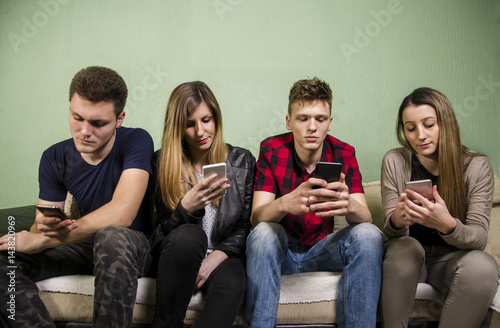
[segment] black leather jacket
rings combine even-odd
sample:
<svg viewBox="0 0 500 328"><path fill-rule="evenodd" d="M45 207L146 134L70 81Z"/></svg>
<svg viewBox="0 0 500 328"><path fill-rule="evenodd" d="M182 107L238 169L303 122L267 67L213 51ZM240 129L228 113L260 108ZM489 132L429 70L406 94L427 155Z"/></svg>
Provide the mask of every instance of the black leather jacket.
<svg viewBox="0 0 500 328"><path fill-rule="evenodd" d="M234 256L243 257L245 253L246 238L250 229L250 220L255 172L255 159L251 152L245 149L228 145L228 155L226 159L226 176L228 179L227 183L231 186L222 198L219 209L217 221L217 233L218 239L215 245L215 249L225 252L229 256ZM177 227L185 223L200 224L204 214L204 209L200 210L195 213L189 213L182 207L180 201L173 211L165 206L160 193L159 188L155 188L155 203L159 225L155 231L152 242L154 248L160 243L164 236ZM157 161L159 150L153 155L153 164L155 175L157 171Z"/></svg>

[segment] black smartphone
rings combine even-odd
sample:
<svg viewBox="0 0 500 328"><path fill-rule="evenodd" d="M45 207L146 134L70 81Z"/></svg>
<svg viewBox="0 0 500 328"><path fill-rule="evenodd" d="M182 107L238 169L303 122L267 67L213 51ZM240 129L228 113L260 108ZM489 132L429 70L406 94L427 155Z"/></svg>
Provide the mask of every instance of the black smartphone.
<svg viewBox="0 0 500 328"><path fill-rule="evenodd" d="M339 181L343 166L341 163L329 162L317 162L314 177L325 180L328 183L335 182ZM319 186L313 186L314 189L319 188Z"/></svg>
<svg viewBox="0 0 500 328"><path fill-rule="evenodd" d="M44 216L51 217L58 217L64 220L69 219L62 209L59 207L54 205L50 205L36 204L35 206Z"/></svg>
<svg viewBox="0 0 500 328"><path fill-rule="evenodd" d="M426 180L422 180L410 181L406 183L406 189L409 189L414 191L418 193L424 197L432 201L433 200L432 183L430 179L424 179ZM413 200L410 196L409 198Z"/></svg>

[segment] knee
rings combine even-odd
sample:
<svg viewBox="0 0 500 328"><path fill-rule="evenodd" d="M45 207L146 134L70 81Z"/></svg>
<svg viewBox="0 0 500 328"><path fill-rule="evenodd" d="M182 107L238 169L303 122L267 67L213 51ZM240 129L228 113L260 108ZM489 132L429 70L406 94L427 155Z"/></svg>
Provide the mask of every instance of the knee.
<svg viewBox="0 0 500 328"><path fill-rule="evenodd" d="M256 252L263 256L262 252L271 251L278 249L283 249L287 247L287 237L285 232L282 226L277 223L261 222L252 230L247 238L246 246L247 248L247 256L251 256Z"/></svg>
<svg viewBox="0 0 500 328"><path fill-rule="evenodd" d="M103 247L108 249L117 247L122 246L124 242L129 243L130 241L128 237L127 237L129 229L124 227L116 226L110 226L101 229L96 233L94 239L96 247Z"/></svg>
<svg viewBox="0 0 500 328"><path fill-rule="evenodd" d="M415 271L423 266L425 259L425 252L421 244L414 238L407 236L395 238L388 240L385 244L384 270L392 268L395 268L402 277L406 273L410 274L415 272Z"/></svg>
<svg viewBox="0 0 500 328"><path fill-rule="evenodd" d="M457 259L457 267L455 275L457 276L457 281L461 286L466 288L466 290L475 291L479 294L493 290L495 292L498 288L499 271L497 263L487 252L476 250L466 252L462 257ZM453 265L453 261L450 261L449 265Z"/></svg>
<svg viewBox="0 0 500 328"><path fill-rule="evenodd" d="M368 222L364 222L356 225L352 229L352 233L356 241L360 244L362 249L364 253L370 254L370 256L377 256L381 258L383 253L383 241L382 234L378 228L374 225Z"/></svg>
<svg viewBox="0 0 500 328"><path fill-rule="evenodd" d="M168 253L173 256L177 255L181 258L190 259L188 258L204 256L207 249L207 237L204 231L199 225L191 224L184 224L171 231L163 241L162 245L163 251Z"/></svg>

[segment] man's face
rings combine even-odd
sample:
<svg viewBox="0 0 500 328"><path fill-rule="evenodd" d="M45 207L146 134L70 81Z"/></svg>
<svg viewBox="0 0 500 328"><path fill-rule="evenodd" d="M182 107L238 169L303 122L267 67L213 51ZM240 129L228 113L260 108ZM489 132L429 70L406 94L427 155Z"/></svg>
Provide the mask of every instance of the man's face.
<svg viewBox="0 0 500 328"><path fill-rule="evenodd" d="M93 102L83 99L76 92L72 97L70 102L69 119L71 133L76 147L86 161L99 161L105 158L111 150L114 142L116 128L121 126L125 114L123 111L117 118L114 112L114 106L113 102Z"/></svg>
<svg viewBox="0 0 500 328"><path fill-rule="evenodd" d="M295 147L298 154L305 153L302 151L312 152L323 149L321 147L326 136L331 127L332 118L330 115L330 109L326 101L311 101L309 102L293 103L291 107L291 114L286 116L286 123L287 129L293 132Z"/></svg>

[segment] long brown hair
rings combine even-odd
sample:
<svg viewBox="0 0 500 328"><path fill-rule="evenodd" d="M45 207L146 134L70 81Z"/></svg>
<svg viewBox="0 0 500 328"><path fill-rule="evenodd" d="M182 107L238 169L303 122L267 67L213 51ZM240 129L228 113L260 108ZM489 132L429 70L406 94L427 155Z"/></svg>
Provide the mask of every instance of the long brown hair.
<svg viewBox="0 0 500 328"><path fill-rule="evenodd" d="M163 200L167 207L174 209L180 200L190 188L198 182L197 173L192 163L187 145L185 144L184 137L187 126L187 119L203 101L209 107L213 115L216 129L214 139L205 159L206 164L211 164L224 162L227 156L228 150L223 138L222 117L219 105L214 95L207 85L200 81L182 83L172 91L167 105L162 143L158 164L159 170L157 178ZM216 200L216 206L220 202L220 198Z"/></svg>
<svg viewBox="0 0 500 328"><path fill-rule="evenodd" d="M416 89L404 99L399 109L397 123L397 138L400 144L415 152L407 139L404 131L403 112L408 106L412 106L429 105L435 109L437 117L437 123L439 127L439 138L438 145L439 191L440 195L444 200L451 215L465 222L466 205L465 202L465 194L464 172L471 157L476 155L460 143L461 142L459 126L452 106L446 96L440 92L431 88L424 87Z"/></svg>

